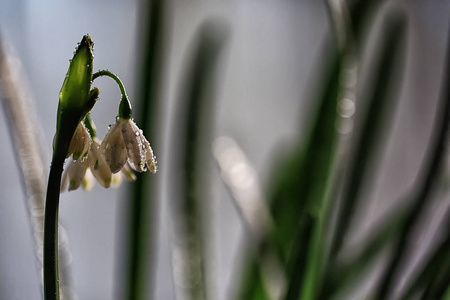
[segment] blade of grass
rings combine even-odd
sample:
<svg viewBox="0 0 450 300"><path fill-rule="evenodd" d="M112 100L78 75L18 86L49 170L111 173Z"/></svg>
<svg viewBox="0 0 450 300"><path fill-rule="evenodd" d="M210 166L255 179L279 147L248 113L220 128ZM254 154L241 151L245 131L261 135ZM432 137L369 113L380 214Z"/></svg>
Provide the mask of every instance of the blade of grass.
<svg viewBox="0 0 450 300"><path fill-rule="evenodd" d="M205 149L208 149L212 118L212 106L215 95L214 84L221 52L227 37L227 30L222 24L215 20L211 20L202 24L197 34L195 47L184 75L180 97L182 101L179 106L176 130L174 137L178 143L174 143L177 149L173 161L173 169L176 173L173 179L179 180L181 197L172 197L173 204L176 209L174 218L179 222L177 236L178 246L176 251L182 259L173 268L180 268L184 283L183 290L187 299L198 300L206 299L205 254L203 243L202 211L208 202L204 188L208 186L205 184L204 163Z"/></svg>
<svg viewBox="0 0 450 300"><path fill-rule="evenodd" d="M329 70L317 102L317 106L305 144L306 148L299 147L295 154L287 160L283 167L273 190L269 197L269 201L274 221L277 227L277 234L286 254L292 246L292 242L298 231L299 220L309 211L317 211L320 203L315 202L316 196L323 193L329 168L332 163L336 137L338 133L335 129L335 122L337 117L336 108L338 88L338 81L340 70L340 59L334 54L332 61L329 65Z"/></svg>
<svg viewBox="0 0 450 300"><path fill-rule="evenodd" d="M376 14L374 13L380 8L385 0L357 0L349 4L349 12L351 23L352 30L357 44L362 44L364 35L366 27L365 25L372 19L371 16Z"/></svg>
<svg viewBox="0 0 450 300"><path fill-rule="evenodd" d="M430 281L428 286L425 291L423 298L427 300L442 299L447 289L450 285L450 256L448 255L441 260L440 268L437 273L434 281ZM447 248L447 254L449 251Z"/></svg>
<svg viewBox="0 0 450 300"><path fill-rule="evenodd" d="M260 268L257 268L256 262L252 265L251 274L249 275L263 281L264 285L257 287L260 293L264 293L267 289L268 298L273 299L279 299L280 295L284 293L285 281L284 270L284 262L280 261L280 249L275 248L278 244L274 236L273 222L255 169L251 165L242 149L237 144L232 138L222 137L216 140L213 145L213 153L220 170L221 177L229 192L236 208L249 233L252 251L257 257L257 262ZM242 291L244 299L248 299L249 292ZM257 295L258 300L263 296Z"/></svg>
<svg viewBox="0 0 450 300"><path fill-rule="evenodd" d="M127 272L125 292L125 298L130 300L149 299L148 291L152 291L153 279L153 272L149 272L153 264L155 229L158 220L156 212L157 210L154 191L156 186L152 177L147 173L137 173L137 179L130 190L129 217L127 250ZM159 108L161 100L162 81L164 77L164 67L167 36L167 3L163 0L149 0L145 5L141 2L146 14L141 18L147 22L143 24L145 32L143 32L144 38L138 39L142 48L142 60L138 90L140 99L137 103L137 120L142 128L156 153L160 153L158 139Z"/></svg>
<svg viewBox="0 0 450 300"><path fill-rule="evenodd" d="M8 120L10 136L15 150L17 164L20 171L23 187L27 200L28 215L33 233L36 258L39 277L43 270L43 255L44 211L47 181L45 173L46 169L41 144L39 143L40 133L35 114L33 113L30 101L30 92L27 87L24 72L19 59L14 53L12 47L2 35L0 35L0 89L5 116ZM59 257L62 262L60 266L60 284L61 294L71 290L72 296L76 297L71 286L70 256L69 240L63 226L59 224L60 237L59 242Z"/></svg>
<svg viewBox="0 0 450 300"><path fill-rule="evenodd" d="M218 166L222 180L230 194L234 204L242 220L246 226L255 244L265 243L263 241L269 236L272 229L272 222L270 214L256 171L250 163L242 149L237 144L233 139L226 137L220 137L213 142L213 154Z"/></svg>
<svg viewBox="0 0 450 300"><path fill-rule="evenodd" d="M250 261L246 267L244 277L243 275L244 280L241 288L237 297L237 299L248 300L271 300L266 287L263 282L263 279L259 262L256 258L254 258L252 254L247 261Z"/></svg>
<svg viewBox="0 0 450 300"><path fill-rule="evenodd" d="M40 135L33 121L36 121L36 117L31 109L31 104L28 98L28 90L24 85L24 80L20 76L22 72L19 60L13 52L12 46L8 43L3 35L0 35L0 86L1 98L6 118L8 119L9 131L16 158L16 162L21 176L22 183L27 199L26 205L34 236L36 255L39 266L39 273L42 272L42 254L40 254L43 244L44 218L44 210L46 190L46 179L43 154L41 144L37 141Z"/></svg>
<svg viewBox="0 0 450 300"><path fill-rule="evenodd" d="M450 287L449 285L443 297L441 298L444 300L450 300Z"/></svg>
<svg viewBox="0 0 450 300"><path fill-rule="evenodd" d="M440 101L437 106L437 110L428 149L417 182L417 192L412 202L412 207L408 214L406 222L401 230L400 237L395 243L393 253L382 276L376 291L376 299L386 299L389 295L395 285L395 276L398 271L404 255L407 249L408 240L416 222L420 217L422 212L426 205L435 184L438 180L440 168L444 165L445 155L445 148L447 141L447 131L450 118L450 86L448 83L450 79L450 37L448 40L445 76L442 85L443 90Z"/></svg>
<svg viewBox="0 0 450 300"><path fill-rule="evenodd" d="M424 290L424 299L441 299L442 295L445 291L445 284L450 284L450 279L444 280L439 280L439 277L445 277L445 272L447 272L447 277L450 270L450 230L446 229L446 235L442 241L434 250L427 260L423 265L422 269L418 272L416 276L404 290L401 299L412 299L416 292ZM441 226L444 228L449 228L450 224L450 208L448 208L445 219L447 221Z"/></svg>
<svg viewBox="0 0 450 300"><path fill-rule="evenodd" d="M341 71L341 58L335 52L330 67L330 71L326 80L324 92L320 97L317 110L308 139L304 164L300 170L301 180L295 189L297 195L289 201L294 202L296 212L291 221L290 228L279 226L278 231L297 231L295 237L290 232L290 239L280 241L288 244L293 240L294 244L287 267L288 279L289 284L285 299L298 299L305 279L305 273L310 262L314 265L313 259L317 259L316 254L312 250L320 239L319 235L324 204L330 179L332 175L338 133L335 127L338 117L336 109L339 98L339 78ZM284 217L279 214L274 214L275 223ZM284 209L289 209L289 205L285 205ZM274 201L279 200L274 197Z"/></svg>
<svg viewBox="0 0 450 300"><path fill-rule="evenodd" d="M380 226L374 226L375 232L366 241L362 243L361 251L357 254L351 260L344 263L333 261L328 265L325 274L324 284L319 299L341 298L348 289L355 285L355 280L360 280L362 276L380 255L398 235L402 226L406 219L408 209L403 205L393 210L395 211L388 217L383 217Z"/></svg>
<svg viewBox="0 0 450 300"><path fill-rule="evenodd" d="M330 254L331 259L335 258L341 249L355 211L358 205L362 184L364 179L367 175L375 150L381 139L382 129L391 118L388 119L387 111L392 114L396 106L398 89L393 90L392 85L400 68L398 61L402 61L401 52L404 41L402 38L405 34L405 21L404 16L398 15L394 15L386 22L386 35L382 44L380 59L379 63L375 72L376 76L373 81L373 92L368 101L367 113L365 118L354 149L354 159L350 161L348 180L344 184L343 193L336 221L336 229L332 240Z"/></svg>
<svg viewBox="0 0 450 300"><path fill-rule="evenodd" d="M310 236L312 227L310 213L318 209L319 203L314 203L314 198L322 196L329 168L332 163L335 147L335 141L337 133L335 129L338 82L340 70L340 60L334 51L332 61L327 66L327 71L316 102L316 109L306 141L299 146L281 165L277 165L274 178L274 184L269 196L270 207L276 230L275 234L280 250L280 261L284 261L290 253L305 253L308 243L304 240L305 236ZM288 297L293 297L299 293L298 286L304 271L304 258L298 261L299 255L294 255L287 265L292 267L286 269L288 275L288 282L295 283L290 285L290 289L287 293ZM258 299L257 295L263 292L258 289L265 287L258 277L244 279L241 289L241 295L245 295L246 299ZM252 270L255 266L250 264L245 274L254 274Z"/></svg>

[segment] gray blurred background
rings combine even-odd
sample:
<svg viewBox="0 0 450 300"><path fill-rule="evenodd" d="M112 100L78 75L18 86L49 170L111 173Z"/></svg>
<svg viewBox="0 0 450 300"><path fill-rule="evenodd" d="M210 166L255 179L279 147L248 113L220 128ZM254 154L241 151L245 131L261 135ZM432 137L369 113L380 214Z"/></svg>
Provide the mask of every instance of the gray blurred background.
<svg viewBox="0 0 450 300"><path fill-rule="evenodd" d="M261 182L265 183L278 155L287 151L292 144L292 139L302 135L307 121L311 98L322 62L322 47L330 29L322 1L263 1L171 1L171 20L167 58L169 67L165 74L160 128L162 135L157 155L159 166L157 191L159 218L155 284L154 299L174 299L175 295L172 280L170 245L172 236L167 193L171 188L171 181L166 171L170 152L169 143L175 101L188 47L199 24L210 18L220 18L230 28L230 37L222 59L215 116L214 138L224 135L233 137L243 149L258 172ZM88 32L95 43L94 70L108 69L118 74L124 82L132 102L136 100L136 78L140 63L137 53L142 32L140 16L141 3L137 1L66 1L0 0L0 35L12 44L22 62L36 115L36 126L42 130L41 142L48 167L51 159L51 143L55 130L58 95L76 44ZM410 15L406 72L399 106L389 139L375 190L370 191L370 197L379 199L367 207L359 233L364 235L364 229L391 205L413 182L426 149L439 92L450 11L449 1L386 1L400 7ZM61 195L60 219L67 231L71 253L71 277L78 299L118 299L122 292L124 227L127 183L116 189L103 189L97 184L91 192L79 190ZM3 113L0 128L1 149L0 158L0 299L41 299L41 287L23 192L8 129L7 119ZM212 299L228 299L233 295L233 278L236 274L245 235L242 225L216 170L212 169L212 198L208 236L212 242L209 248L209 277ZM108 125L114 122L120 95L117 87L110 80L100 79L94 84L100 88L100 100L93 112L100 139L105 135Z"/></svg>

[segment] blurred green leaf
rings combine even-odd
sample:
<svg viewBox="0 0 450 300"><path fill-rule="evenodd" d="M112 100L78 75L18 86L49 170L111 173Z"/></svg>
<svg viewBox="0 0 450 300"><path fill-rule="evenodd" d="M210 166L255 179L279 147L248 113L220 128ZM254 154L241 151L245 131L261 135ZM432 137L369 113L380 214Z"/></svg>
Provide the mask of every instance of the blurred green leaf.
<svg viewBox="0 0 450 300"><path fill-rule="evenodd" d="M352 1L346 1L349 2L348 6L351 25L353 32L354 37L358 44L362 44L362 40L365 36L366 24L373 20L372 16L374 16L376 12L382 5L385 0L356 0Z"/></svg>
<svg viewBox="0 0 450 300"><path fill-rule="evenodd" d="M450 86L448 83L450 79L450 37L448 40L447 51L445 77L442 83L442 95L437 107L432 133L424 161L419 173L418 179L415 185L416 189L411 207L399 237L394 244L394 249L386 268L383 273L379 284L376 290L376 299L383 299L387 298L397 284L396 280L396 276L408 248L408 241L412 232L415 228L416 223L420 218L428 203L434 187L439 181L440 171L446 158L447 133L448 125L450 121Z"/></svg>
<svg viewBox="0 0 450 300"><path fill-rule="evenodd" d="M404 291L401 299L412 299L416 293L422 291L423 293L422 299L442 299L443 295L450 284L450 231L448 228L450 224L449 220L450 213L450 209L448 209L447 218L443 225L446 231L446 235L442 242L437 246L423 265L422 269L417 273L416 277L412 280L410 284Z"/></svg>
<svg viewBox="0 0 450 300"><path fill-rule="evenodd" d="M228 31L226 26L217 20L211 19L201 25L195 36L193 50L188 57L186 72L182 76L182 83L175 128L173 136L177 149L172 161L175 174L172 178L173 184L180 187L180 195L171 199L174 210L174 219L177 223L177 233L178 253L181 260L176 267L180 269L185 285L182 289L186 295L186 299L199 300L207 298L206 292L205 261L204 241L203 212L210 201L208 197L205 171L204 167L207 162L204 158L211 144L210 137L213 119L213 105L215 96L215 84L220 56L228 36Z"/></svg>
<svg viewBox="0 0 450 300"><path fill-rule="evenodd" d="M382 38L379 62L375 71L375 76L372 82L372 94L368 94L367 107L367 111L362 126L362 130L355 133L358 134L353 150L349 153L351 154L350 163L348 169L348 178L344 183L342 199L340 201L336 223L336 227L331 246L331 259L335 258L341 249L356 209L360 200L360 194L363 181L367 176L369 171L373 172L373 164L369 164L373 161L373 156L381 141L381 135L383 131L391 122L390 114L392 116L397 103L400 84L396 76L401 68L402 59L401 52L404 46L405 24L405 18L401 15L395 15L388 18L383 32L384 36Z"/></svg>
<svg viewBox="0 0 450 300"><path fill-rule="evenodd" d="M338 133L335 127L338 120L337 106L340 87L339 80L341 72L342 61L340 56L336 51L333 56L328 76L324 81L323 94L319 97L318 106L308 139L303 169L299 170L303 176L299 185L298 198L291 199L292 203L298 202L299 206L295 208L299 213L295 216L297 224L292 224L290 229L280 226L278 230L297 230L297 236L290 236L291 241L283 241L287 244L294 240L294 245L289 256L287 268L288 278L288 287L285 299L314 299L318 288L320 284L317 279L321 273L321 263L325 244L323 240L323 223L326 216L326 205L329 194L328 189L334 173L334 162ZM274 199L274 207L278 199ZM278 216L280 220L283 216Z"/></svg>
<svg viewBox="0 0 450 300"><path fill-rule="evenodd" d="M355 257L344 263L334 261L330 261L325 272L324 284L320 295L320 299L330 299L331 296L339 298L359 281L364 272L368 271L375 261L380 255L398 235L406 219L408 209L404 206L400 206L394 210L390 217L384 217L380 225L375 227L374 232L367 240L362 243L361 251L355 255Z"/></svg>
<svg viewBox="0 0 450 300"><path fill-rule="evenodd" d="M315 225L316 219L321 212L323 198L333 162L336 148L336 141L338 134L335 127L337 117L336 108L338 97L340 66L340 58L336 50L333 50L331 61L327 66L317 100L313 104L315 108L307 137L284 162L277 166L273 180L273 186L269 196L269 201L275 228L275 239L271 240L279 244L272 247L279 250L279 261L288 261L286 267L289 285L287 295L288 300L294 298L300 291L298 287L303 277L306 266L306 257ZM246 278L241 290L246 291L244 299L259 299L257 295L264 293L259 289L264 287L259 277L253 277L254 283L251 278ZM255 266L250 265L247 274L253 275L252 270Z"/></svg>
<svg viewBox="0 0 450 300"><path fill-rule="evenodd" d="M142 54L140 52L142 69L139 70L138 82L139 100L136 104L136 118L152 146L155 153L161 153L157 135L159 119L159 109L161 98L162 81L164 77L166 40L168 23L167 19L168 11L166 0L151 0L141 4L143 15L140 20L144 20L141 44ZM152 289L148 287L153 285L153 273L148 271L152 265L155 223L157 223L156 205L153 191L155 187L154 181L148 173L137 173L137 179L130 191L128 237L127 261L126 298L131 300L148 299L147 291Z"/></svg>
<svg viewBox="0 0 450 300"><path fill-rule="evenodd" d="M269 296L266 291L266 287L264 285L260 266L258 260L250 258L249 264L245 271L246 273L243 277L244 280L242 286L243 288L241 289L237 299L242 299L242 300L246 299L251 300L272 300Z"/></svg>

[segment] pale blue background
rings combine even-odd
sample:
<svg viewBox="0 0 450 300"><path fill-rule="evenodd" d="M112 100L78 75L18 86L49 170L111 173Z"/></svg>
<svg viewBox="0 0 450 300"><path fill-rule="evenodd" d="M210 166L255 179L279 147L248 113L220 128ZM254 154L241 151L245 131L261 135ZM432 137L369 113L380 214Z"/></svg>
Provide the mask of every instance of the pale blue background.
<svg viewBox="0 0 450 300"><path fill-rule="evenodd" d="M158 195L159 208L158 251L154 299L174 299L170 259L171 221L167 207L167 190L171 188L170 179L165 169L170 151L168 145L177 90L187 46L198 25L209 16L218 16L228 22L231 34L220 79L214 136L227 135L234 137L248 155L258 171L262 182L266 182L274 165L274 154L283 153L291 144L298 131L304 129L314 81L322 59L319 55L327 30L326 13L321 1L174 1L173 5L169 59L169 66L164 94L165 102L160 113L163 120L160 153L156 153L160 164ZM139 43L138 17L139 5L136 1L16 1L0 0L0 31L16 48L27 74L40 127L44 130L42 143L46 157L46 165L50 164L51 142L55 128L58 94L74 48L84 34L89 33L96 44L94 70L107 68L120 75L128 89L131 100L135 100L135 77L140 63L135 53ZM413 182L426 147L439 90L450 10L448 1L387 1L399 3L410 15L409 47L406 82L402 90L400 106L389 140L386 160L380 165L381 175L371 196L380 200L367 207L364 219L372 220L391 205ZM121 292L123 230L126 187L105 190L97 185L92 192L77 191L62 194L60 217L67 230L71 246L73 283L79 299L88 300L117 299ZM0 299L41 299L40 278L36 272L31 234L27 217L24 198L8 133L5 117L0 122L1 155L0 164ZM244 230L225 189L220 183L217 170L212 169L214 201L211 205L209 235L211 239L210 276L212 299L228 299L233 292L232 279L235 275ZM106 132L107 125L114 121L120 92L109 80L98 80L101 98L93 113L101 138ZM359 234L364 234L365 224Z"/></svg>

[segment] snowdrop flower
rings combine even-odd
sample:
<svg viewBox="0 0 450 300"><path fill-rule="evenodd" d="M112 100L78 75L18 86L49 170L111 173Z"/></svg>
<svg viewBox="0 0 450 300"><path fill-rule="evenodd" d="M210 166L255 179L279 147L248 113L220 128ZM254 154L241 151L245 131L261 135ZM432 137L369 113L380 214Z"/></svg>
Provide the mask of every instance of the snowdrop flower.
<svg viewBox="0 0 450 300"><path fill-rule="evenodd" d="M67 185L69 191L76 190L82 183L85 177L86 171L89 166L87 158L84 160L75 160L70 163L65 172L63 176L63 179L61 187L61 191L67 190Z"/></svg>
<svg viewBox="0 0 450 300"><path fill-rule="evenodd" d="M85 157L87 154L89 150L91 143L91 138L89 133L86 128L82 122L80 122L77 126L77 127L71 140L66 157L70 157L70 155L72 155L74 160L78 160L81 157Z"/></svg>
<svg viewBox="0 0 450 300"><path fill-rule="evenodd" d="M63 182L61 188L62 191L68 187L69 191L77 189L81 184L85 190L90 190L93 185L93 177L98 181L100 185L106 188L110 187L112 179L112 175L108 166L100 154L99 146L99 141L94 137L89 149L87 156L83 159L79 160L75 160L71 162L63 176Z"/></svg>
<svg viewBox="0 0 450 300"><path fill-rule="evenodd" d="M112 173L117 173L124 167L127 161L133 169L139 172L144 172L148 170L152 173L156 173L157 169L155 157L149 143L143 134L142 130L140 130L131 118L116 117L116 123L111 126L101 145L106 163L108 164Z"/></svg>
<svg viewBox="0 0 450 300"><path fill-rule="evenodd" d="M93 138L93 141L88 156L89 163L90 169L92 173L99 183L99 184L105 188L110 187L112 179L112 174L101 153L100 148L100 142L97 138Z"/></svg>
<svg viewBox="0 0 450 300"><path fill-rule="evenodd" d="M124 178L129 181L134 181L136 180L136 176L127 164L125 164L123 168L122 168L120 172L113 174L112 173L112 178L111 187L118 187L122 183L123 179Z"/></svg>
<svg viewBox="0 0 450 300"><path fill-rule="evenodd" d="M120 185L122 181L122 177L124 177L128 180L132 181L136 180L136 177L127 165L123 167L121 172L113 175L101 152L100 147L100 141L94 137L86 158L85 159L73 160L67 168L63 176L63 182L61 186L61 192L67 189L70 191L75 190L82 186L84 190L91 190L95 182L94 177L103 188L116 187Z"/></svg>

